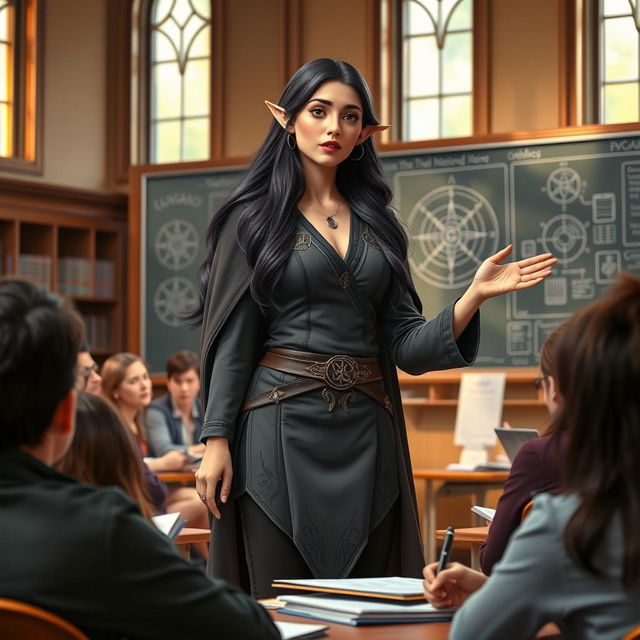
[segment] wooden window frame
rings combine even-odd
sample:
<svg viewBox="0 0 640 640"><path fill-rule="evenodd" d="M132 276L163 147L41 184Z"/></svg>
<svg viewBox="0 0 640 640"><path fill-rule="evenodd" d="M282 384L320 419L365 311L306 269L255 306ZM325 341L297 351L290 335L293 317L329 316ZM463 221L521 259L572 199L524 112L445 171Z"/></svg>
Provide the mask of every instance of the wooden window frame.
<svg viewBox="0 0 640 640"><path fill-rule="evenodd" d="M44 43L42 0L16 0L15 7L16 35L14 53L14 80L12 132L13 152L11 156L0 156L0 171L42 175L42 110Z"/></svg>
<svg viewBox="0 0 640 640"><path fill-rule="evenodd" d="M584 0L582 34L582 44L581 51L584 62L584 85L581 98L585 116L585 122L591 124L600 124L605 127L614 124L625 124L623 123L602 123L601 96L601 83L600 70L604 53L601 49L600 22L600 0Z"/></svg>
<svg viewBox="0 0 640 640"><path fill-rule="evenodd" d="M392 145L394 149L409 148L417 145L422 146L436 142L440 144L462 139L463 138L438 138L406 141L398 137L403 130L402 117L402 0L381 0L381 9L388 21L386 43L381 52L386 61L384 67L386 71L382 91L382 113L395 124L383 140L382 148ZM472 126L472 137L489 133L490 117L490 58L491 54L490 41L490 2L475 1L473 5L472 49L473 53L472 103L473 107Z"/></svg>
<svg viewBox="0 0 640 640"><path fill-rule="evenodd" d="M137 94L137 102L136 127L131 129L136 132L134 159L136 164L150 163L150 115L151 99L150 52L151 38L148 28L151 6L154 0L140 0L137 13L135 28L138 34L138 73L136 90ZM221 159L224 155L223 86L224 64L224 3L220 0L211 0L211 59L210 107L209 124L209 160Z"/></svg>

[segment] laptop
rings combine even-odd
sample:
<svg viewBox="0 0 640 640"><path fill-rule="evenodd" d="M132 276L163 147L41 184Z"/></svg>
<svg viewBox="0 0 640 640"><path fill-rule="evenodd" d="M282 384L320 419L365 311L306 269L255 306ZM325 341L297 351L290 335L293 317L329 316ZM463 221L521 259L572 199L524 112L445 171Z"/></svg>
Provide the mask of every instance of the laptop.
<svg viewBox="0 0 640 640"><path fill-rule="evenodd" d="M537 429L515 428L503 428L499 427L494 429L500 441L510 462L512 462L521 446L526 442L539 436Z"/></svg>

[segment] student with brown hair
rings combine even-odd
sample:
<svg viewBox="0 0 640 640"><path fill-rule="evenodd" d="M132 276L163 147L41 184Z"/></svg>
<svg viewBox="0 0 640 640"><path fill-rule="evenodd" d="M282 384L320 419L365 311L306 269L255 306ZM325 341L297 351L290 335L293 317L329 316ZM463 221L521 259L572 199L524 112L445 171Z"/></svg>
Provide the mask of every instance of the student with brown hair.
<svg viewBox="0 0 640 640"><path fill-rule="evenodd" d="M482 571L489 576L495 565L501 558L512 534L520 524L523 516L523 510L536 494L546 492L557 493L561 490L562 471L568 442L565 434L559 433L556 428L556 424L551 418L544 427L541 437L533 439L523 444L513 461L509 476L505 483L487 539L481 546L479 558ZM556 357L556 347L564 329L564 323L553 330L543 345L540 356L540 365L541 375L533 382L537 387L542 389L544 401L551 416L556 411L561 400L557 390Z"/></svg>
<svg viewBox="0 0 640 640"><path fill-rule="evenodd" d="M165 536L143 519L136 505L119 490L83 484L51 468L65 453L73 439L75 424L75 363L83 331L81 319L62 299L25 282L1 281L0 286L0 518L0 596L39 606L71 622L93 639L110 640L125 637L138 640L198 640L210 636L248 640L275 640L282 637L262 606L220 580L211 580L180 556Z"/></svg>
<svg viewBox="0 0 640 640"><path fill-rule="evenodd" d="M166 498L166 492L161 484L155 484L156 490L150 495L154 486L145 481L144 464L140 458L136 442L117 412L107 401L95 395L85 392L79 392L77 397L76 430L70 447L63 458L54 467L59 471L67 474L82 482L98 486L118 486L137 504L145 518L150 519L162 506Z"/></svg>
<svg viewBox="0 0 640 640"><path fill-rule="evenodd" d="M202 425L202 409L199 395L200 387L199 360L197 355L191 351L183 350L172 354L166 362L167 393L151 402L146 412L145 423L150 453L156 456L161 456L172 450L185 451L191 455L203 454L206 446L200 443L200 437Z"/></svg>
<svg viewBox="0 0 640 640"><path fill-rule="evenodd" d="M557 430L567 432L569 441L565 465L564 483L566 494L555 496L543 493L534 499L534 508L512 538L504 556L490 578L455 562L435 576L435 563L424 568L426 598L436 606L464 605L455 615L450 636L453 640L498 638L529 639L546 623L556 623L564 637L584 640L619 639L640 623L640 535L640 451L640 278L622 274L609 294L570 317L558 342L556 356L558 390L564 401L552 418Z"/></svg>
<svg viewBox="0 0 640 640"><path fill-rule="evenodd" d="M178 470L185 466L187 459L183 451L170 451L158 458L146 457L148 450L143 420L143 412L151 400L151 383L147 366L139 356L129 353L119 353L112 356L105 361L101 370L103 395L112 402L137 440L142 454L148 467L154 472ZM188 526L203 529L209 529L208 510L199 497L195 489L191 487L170 487L167 495L166 508L169 512L179 511L188 522ZM205 558L208 551L205 543L198 543L197 547L200 554Z"/></svg>

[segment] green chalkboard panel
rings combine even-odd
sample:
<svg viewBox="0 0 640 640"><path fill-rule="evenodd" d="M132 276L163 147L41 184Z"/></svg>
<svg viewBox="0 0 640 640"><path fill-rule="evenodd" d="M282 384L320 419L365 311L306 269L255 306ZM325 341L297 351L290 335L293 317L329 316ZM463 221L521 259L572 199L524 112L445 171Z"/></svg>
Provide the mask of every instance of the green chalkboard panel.
<svg viewBox="0 0 640 640"><path fill-rule="evenodd" d="M415 283L429 316L463 292L481 261L511 242L516 260L549 250L559 259L553 275L538 287L488 301L482 309L482 341L477 366L536 366L539 348L550 331L575 310L598 297L622 268L640 274L640 138L633 136L554 139L389 156L383 158L384 170L394 189L395 204L409 228L413 239L410 259Z"/></svg>
<svg viewBox="0 0 640 640"><path fill-rule="evenodd" d="M464 291L480 262L510 242L517 259L549 250L560 260L552 277L536 288L489 301L482 308L482 342L476 365L492 367L536 366L538 349L550 331L573 311L598 297L622 268L640 274L640 136L615 134L610 136L554 139L412 152L382 154L382 166L395 194L394 203L411 234L410 260L417 288L429 317ZM194 303L197 290L197 269L204 254L206 229L211 213L240 180L242 168L146 175L143 187L143 351L154 372L162 372L167 355L180 348L198 349L199 334L180 323L180 315Z"/></svg>
<svg viewBox="0 0 640 640"><path fill-rule="evenodd" d="M148 174L143 181L143 219L141 327L143 354L153 373L163 373L167 356L178 350L189 349L199 352L200 330L191 328L182 321L182 316L194 306L198 295L197 271L204 257L206 248L206 230L212 214L222 203L229 192L240 182L242 170L226 168L196 172L179 172L168 174Z"/></svg>

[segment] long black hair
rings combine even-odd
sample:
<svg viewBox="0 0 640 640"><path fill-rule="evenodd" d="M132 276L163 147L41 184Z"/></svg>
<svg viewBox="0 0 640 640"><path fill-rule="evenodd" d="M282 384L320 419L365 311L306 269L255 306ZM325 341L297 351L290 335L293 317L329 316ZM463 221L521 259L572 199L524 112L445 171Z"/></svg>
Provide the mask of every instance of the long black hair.
<svg viewBox="0 0 640 640"><path fill-rule="evenodd" d="M637 584L640 577L640 469L638 450L640 433L640 278L622 273L611 291L601 299L579 311L567 321L557 346L557 384L564 401L555 416L559 430L568 430L570 441L565 470L566 489L578 493L581 502L565 528L565 542L569 553L579 566L596 575L601 575L603 570L596 562L596 556L607 539L607 532L613 520L621 518L623 539L623 583L627 588Z"/></svg>
<svg viewBox="0 0 640 640"><path fill-rule="evenodd" d="M206 294L214 255L221 228L232 210L240 206L243 210L238 224L237 235L240 246L246 253L251 274L251 294L263 310L267 307L281 270L291 251L296 227L296 207L305 190L305 177L298 153L287 146L287 132L274 119L263 144L254 158L242 181L213 216L207 235L208 252L199 272L200 297L198 306L188 318L197 323L202 321ZM351 208L370 228L391 267L396 298L409 288L410 276L406 264L407 238L390 204L392 193L385 179L370 137L362 144L363 156L358 162L347 159L337 167L336 186ZM359 94L363 107L362 126L377 124L369 88L359 72L347 62L321 58L306 63L290 79L278 103L285 111L291 123L321 85L329 81L339 81L353 88Z"/></svg>

